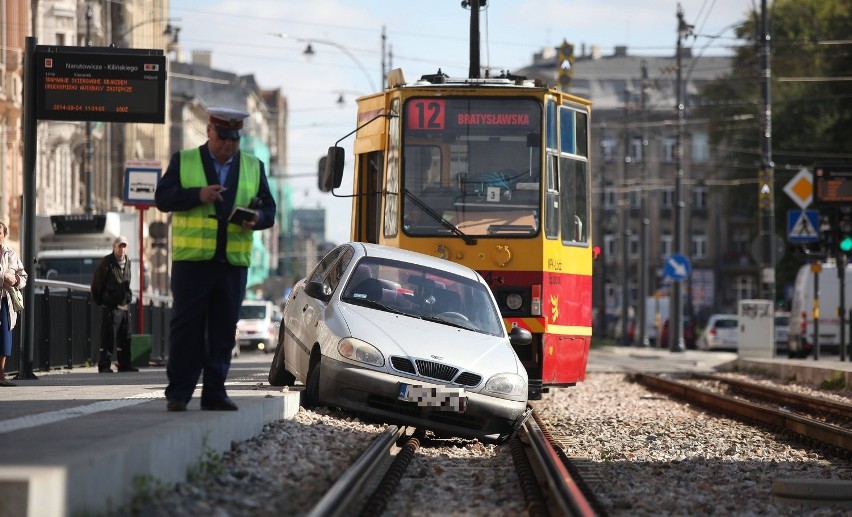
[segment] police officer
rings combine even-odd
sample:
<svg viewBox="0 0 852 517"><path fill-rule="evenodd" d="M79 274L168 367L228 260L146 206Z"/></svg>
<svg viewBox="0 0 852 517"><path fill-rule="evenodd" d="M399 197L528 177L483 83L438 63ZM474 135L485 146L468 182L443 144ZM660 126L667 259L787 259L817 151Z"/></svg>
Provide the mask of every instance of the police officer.
<svg viewBox="0 0 852 517"><path fill-rule="evenodd" d="M138 372L138 369L132 366L130 348L131 337L129 305L132 299L132 293L130 287L131 277L130 260L126 253L128 242L125 236L118 236L113 243L113 252L102 258L93 275L91 286L92 299L98 305L102 305L101 340L98 368L99 373L112 373L111 362L113 351L117 355L118 372Z"/></svg>
<svg viewBox="0 0 852 517"><path fill-rule="evenodd" d="M165 391L168 411L185 411L202 373L201 410L238 410L236 404L226 395L225 382L230 366L240 308L245 294L254 231L271 227L275 223L276 205L271 195L263 163L255 157L239 150L240 134L247 113L227 108L210 108L206 143L199 147L183 150L174 154L154 193L158 210L172 213L172 276L173 314L170 326L169 353L167 367L168 385ZM228 221L235 207L252 208L254 213L237 223Z"/></svg>

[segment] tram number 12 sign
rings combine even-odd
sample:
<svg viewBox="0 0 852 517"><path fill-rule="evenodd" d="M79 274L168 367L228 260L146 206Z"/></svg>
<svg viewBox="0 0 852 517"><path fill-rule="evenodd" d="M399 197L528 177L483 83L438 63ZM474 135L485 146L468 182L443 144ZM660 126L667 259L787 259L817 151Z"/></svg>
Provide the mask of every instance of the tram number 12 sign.
<svg viewBox="0 0 852 517"><path fill-rule="evenodd" d="M124 49L97 47L37 46L35 51L36 71L36 118L50 120L122 122L165 123L166 77L166 59L162 50L150 49Z"/></svg>

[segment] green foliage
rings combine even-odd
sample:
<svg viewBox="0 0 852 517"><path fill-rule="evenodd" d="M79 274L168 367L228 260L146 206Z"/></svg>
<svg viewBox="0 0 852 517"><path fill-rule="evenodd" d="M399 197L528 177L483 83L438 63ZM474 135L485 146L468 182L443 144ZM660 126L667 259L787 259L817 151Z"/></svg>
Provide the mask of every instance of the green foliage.
<svg viewBox="0 0 852 517"><path fill-rule="evenodd" d="M797 207L783 193L783 187L800 168L812 169L815 162L852 160L849 144L852 139L852 90L849 82L837 79L849 76L852 59L852 46L847 42L852 30L852 0L776 0L770 4L769 25L771 48L771 136L772 158L775 165L775 208L776 234L786 235L786 211ZM710 140L722 153L733 178L755 178L762 158L763 76L761 24L758 6L736 29L736 36L746 42L735 52L731 73L705 86L703 91L704 105L693 113L695 117L709 119ZM726 209L730 214L757 213L757 192L752 183L732 190ZM776 269L778 285L792 282L800 262L789 253Z"/></svg>
<svg viewBox="0 0 852 517"><path fill-rule="evenodd" d="M828 378L823 380L820 385L820 388L826 390L841 390L846 388L845 377L844 372L836 371L832 376Z"/></svg>

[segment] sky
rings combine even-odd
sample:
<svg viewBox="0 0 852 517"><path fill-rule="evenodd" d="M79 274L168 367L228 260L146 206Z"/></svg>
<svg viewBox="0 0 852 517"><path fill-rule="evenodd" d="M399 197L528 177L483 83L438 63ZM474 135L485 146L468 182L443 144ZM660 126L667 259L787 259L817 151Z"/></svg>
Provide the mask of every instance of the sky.
<svg viewBox="0 0 852 517"><path fill-rule="evenodd" d="M336 243L349 240L351 200L318 191L316 177L318 160L329 147L356 127L355 97L381 89L383 54L386 68L403 68L407 82L440 70L453 77L467 77L469 66L470 11L454 0L171 0L168 16L180 29L179 40L185 61L191 61L192 51L210 51L214 68L240 74L253 74L262 89L281 89L289 104L287 161L282 170L293 187L292 208L326 208L326 239ZM615 46L626 45L630 54L673 55L677 39L677 7L681 5L686 23L694 25L696 36L685 41L685 45L703 50L703 55L727 55L737 43L731 30L761 4L756 0L545 0L488 0L486 9L480 12L480 63L496 72L519 69L531 63L534 54L567 41L577 48L598 46L604 56L611 54ZM339 143L346 149L347 163L343 186L334 192L341 194L351 193L352 136ZM303 53L309 42L315 52L308 60Z"/></svg>

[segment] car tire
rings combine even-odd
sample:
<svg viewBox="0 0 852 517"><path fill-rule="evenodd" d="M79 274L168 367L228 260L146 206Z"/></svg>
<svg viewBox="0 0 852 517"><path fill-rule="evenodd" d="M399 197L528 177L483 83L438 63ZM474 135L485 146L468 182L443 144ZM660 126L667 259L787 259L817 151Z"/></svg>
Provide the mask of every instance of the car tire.
<svg viewBox="0 0 852 517"><path fill-rule="evenodd" d="M302 406L308 408L320 407L319 396L320 368L320 362L318 362L312 366L307 376L305 389L302 393Z"/></svg>
<svg viewBox="0 0 852 517"><path fill-rule="evenodd" d="M275 386L293 386L295 382L295 376L285 369L284 362L284 353L282 347L277 347L274 354L268 378L270 385Z"/></svg>

